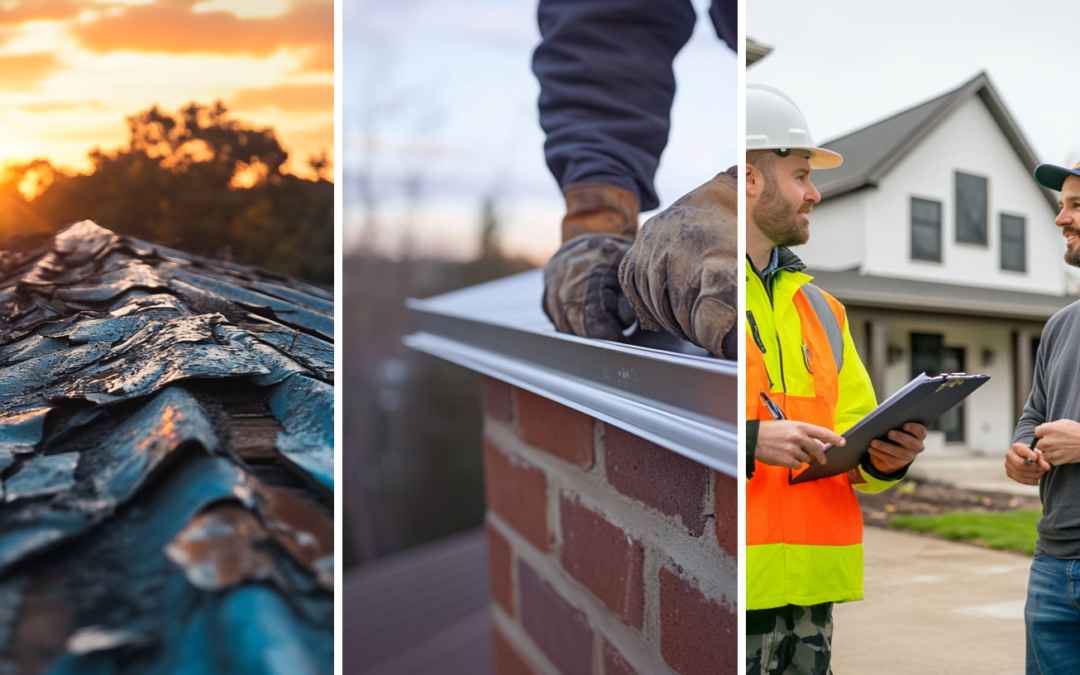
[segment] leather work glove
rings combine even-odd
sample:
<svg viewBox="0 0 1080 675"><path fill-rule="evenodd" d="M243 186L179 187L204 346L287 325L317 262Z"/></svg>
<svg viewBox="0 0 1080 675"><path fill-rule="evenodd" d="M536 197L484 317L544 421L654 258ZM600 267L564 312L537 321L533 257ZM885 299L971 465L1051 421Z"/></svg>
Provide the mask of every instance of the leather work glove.
<svg viewBox="0 0 1080 675"><path fill-rule="evenodd" d="M632 325L636 317L620 286L618 275L619 265L632 243L637 229L638 200L627 190L611 185L596 183L582 183L569 186L564 193L567 204L567 213L562 224L563 245L545 266L543 309L558 331L586 337L625 342L622 331Z"/></svg>
<svg viewBox="0 0 1080 675"><path fill-rule="evenodd" d="M732 167L683 197L647 222L621 264L620 281L625 294L636 313L642 328L648 330L664 329L707 350L714 355L730 359L737 359L737 310L739 267L737 248L737 192L736 167Z"/></svg>

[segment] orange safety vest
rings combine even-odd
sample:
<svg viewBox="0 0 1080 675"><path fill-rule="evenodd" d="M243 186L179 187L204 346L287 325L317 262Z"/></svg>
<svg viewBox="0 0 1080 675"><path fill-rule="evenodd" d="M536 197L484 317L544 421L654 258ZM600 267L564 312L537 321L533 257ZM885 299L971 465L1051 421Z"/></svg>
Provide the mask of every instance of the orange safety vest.
<svg viewBox="0 0 1080 675"><path fill-rule="evenodd" d="M863 597L862 517L859 505L847 474L789 486L789 469L755 462L754 472L746 487L747 541L747 609L857 600ZM748 300L747 334L746 418L766 421L773 419L759 393L766 392L787 418L835 430L839 392L838 374L843 364L845 313L841 303L804 281L792 297L802 335L775 335L775 346L799 340L804 363L781 364L782 369L804 368L812 374L813 396L790 395L786 390L783 373L767 373L765 358L757 344L763 340L752 314L755 308Z"/></svg>

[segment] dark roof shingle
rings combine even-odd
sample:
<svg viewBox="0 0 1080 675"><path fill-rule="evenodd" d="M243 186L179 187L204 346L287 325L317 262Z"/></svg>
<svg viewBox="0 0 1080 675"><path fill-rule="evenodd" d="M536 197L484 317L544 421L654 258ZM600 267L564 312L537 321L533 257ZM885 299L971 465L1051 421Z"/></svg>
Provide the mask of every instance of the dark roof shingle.
<svg viewBox="0 0 1080 675"><path fill-rule="evenodd" d="M0 672L109 672L114 674L173 672L226 673L274 672L330 673L333 665L333 292L244 265L202 258L117 235L85 220L41 241L11 242L0 254L0 608Z"/></svg>
<svg viewBox="0 0 1080 675"><path fill-rule="evenodd" d="M954 90L868 126L827 142L822 146L841 154L845 160L840 167L814 174L814 183L825 200L865 186L875 186L909 152L954 110L971 96L979 96L1025 167L1032 173L1039 162L1032 150L985 73L981 73ZM1039 186L1051 207L1056 210L1057 196Z"/></svg>

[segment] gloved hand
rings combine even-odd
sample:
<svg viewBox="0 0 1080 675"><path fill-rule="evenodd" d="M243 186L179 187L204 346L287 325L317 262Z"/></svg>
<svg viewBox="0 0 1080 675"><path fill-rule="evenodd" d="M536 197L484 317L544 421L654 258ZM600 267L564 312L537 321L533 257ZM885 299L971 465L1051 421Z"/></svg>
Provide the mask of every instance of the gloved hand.
<svg viewBox="0 0 1080 675"><path fill-rule="evenodd" d="M732 167L682 198L647 222L621 264L619 278L625 294L637 315L643 329L656 330L662 328L723 358L737 359L737 303L740 266L737 251L737 194L736 167Z"/></svg>
<svg viewBox="0 0 1080 675"><path fill-rule="evenodd" d="M568 187L564 193L567 204L567 213L562 224L563 245L544 268L544 285L543 310L559 331L580 336L619 341L625 340L622 331L632 325L636 317L620 286L618 275L619 265L632 243L637 229L638 202L631 193L616 186L594 183L583 183Z"/></svg>

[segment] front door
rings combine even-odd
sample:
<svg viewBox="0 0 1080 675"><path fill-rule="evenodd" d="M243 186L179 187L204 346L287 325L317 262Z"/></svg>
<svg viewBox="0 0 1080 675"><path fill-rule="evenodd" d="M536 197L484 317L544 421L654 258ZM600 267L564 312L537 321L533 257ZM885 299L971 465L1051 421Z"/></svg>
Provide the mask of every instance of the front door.
<svg viewBox="0 0 1080 675"><path fill-rule="evenodd" d="M924 372L931 377L946 373L965 372L965 349L961 347L944 347L943 335L937 334L913 333L910 335L912 378ZM933 423L927 426L929 430L944 431L946 443L962 443L966 440L965 436L964 415L965 403L962 402Z"/></svg>

